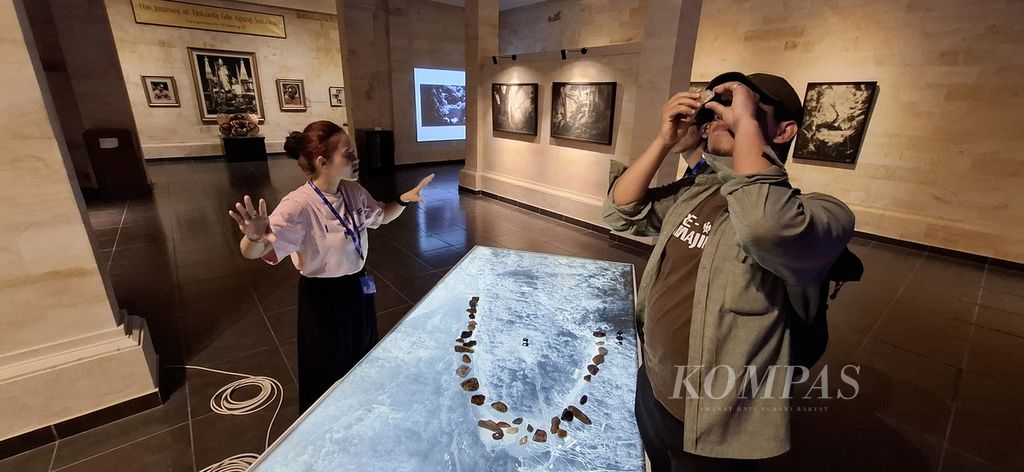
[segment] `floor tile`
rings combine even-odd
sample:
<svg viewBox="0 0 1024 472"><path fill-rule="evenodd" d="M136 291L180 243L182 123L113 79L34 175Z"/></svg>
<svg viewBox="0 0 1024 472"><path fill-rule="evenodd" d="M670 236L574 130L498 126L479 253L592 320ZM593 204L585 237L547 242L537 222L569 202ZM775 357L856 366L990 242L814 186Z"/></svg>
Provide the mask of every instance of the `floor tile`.
<svg viewBox="0 0 1024 472"><path fill-rule="evenodd" d="M54 468L60 468L100 454L119 446L131 443L189 421L188 400L185 387L173 391L162 406L117 421L61 440L54 459ZM163 369L162 374L166 374L175 369Z"/></svg>
<svg viewBox="0 0 1024 472"><path fill-rule="evenodd" d="M182 424L165 431L128 444L62 468L52 470L64 472L107 472L111 471L126 472L181 472L194 471L189 424Z"/></svg>
<svg viewBox="0 0 1024 472"><path fill-rule="evenodd" d="M49 472L54 451L56 447L56 443L52 443L0 461L0 472Z"/></svg>

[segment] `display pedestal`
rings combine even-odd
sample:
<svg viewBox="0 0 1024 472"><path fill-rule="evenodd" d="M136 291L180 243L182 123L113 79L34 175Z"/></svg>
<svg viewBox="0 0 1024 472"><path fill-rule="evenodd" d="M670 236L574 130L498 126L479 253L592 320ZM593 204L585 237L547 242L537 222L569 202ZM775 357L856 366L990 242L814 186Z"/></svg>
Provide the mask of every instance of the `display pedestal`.
<svg viewBox="0 0 1024 472"><path fill-rule="evenodd" d="M643 451L634 416L637 350L634 322L634 280L633 265L476 246L445 276L389 334L264 453L251 470L255 472L404 470L445 471L644 471ZM563 417L571 407L575 421L565 421L557 434L551 427L553 417Z"/></svg>
<svg viewBox="0 0 1024 472"><path fill-rule="evenodd" d="M227 162L267 161L267 157L265 137L261 136L256 136L252 137L222 137L222 144Z"/></svg>

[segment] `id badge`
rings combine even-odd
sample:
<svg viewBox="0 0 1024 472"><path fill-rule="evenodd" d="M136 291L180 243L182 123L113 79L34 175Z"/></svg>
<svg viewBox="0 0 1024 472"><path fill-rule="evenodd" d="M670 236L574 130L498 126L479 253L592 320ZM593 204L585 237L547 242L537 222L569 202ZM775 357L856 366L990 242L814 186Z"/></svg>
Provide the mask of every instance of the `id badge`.
<svg viewBox="0 0 1024 472"><path fill-rule="evenodd" d="M375 294L377 290L373 276L367 275L360 278L362 288L364 295Z"/></svg>

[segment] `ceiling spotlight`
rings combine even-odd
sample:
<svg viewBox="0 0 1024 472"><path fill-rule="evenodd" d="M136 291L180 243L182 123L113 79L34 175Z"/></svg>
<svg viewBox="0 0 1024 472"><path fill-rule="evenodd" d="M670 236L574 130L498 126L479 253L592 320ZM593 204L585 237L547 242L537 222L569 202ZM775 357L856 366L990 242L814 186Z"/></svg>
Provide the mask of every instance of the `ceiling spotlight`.
<svg viewBox="0 0 1024 472"><path fill-rule="evenodd" d="M511 54L511 59L514 61L518 60L517 59L517 55L513 54L512 56Z"/></svg>
<svg viewBox="0 0 1024 472"><path fill-rule="evenodd" d="M584 47L580 49L580 53L583 55L586 55L588 51L586 47Z"/></svg>

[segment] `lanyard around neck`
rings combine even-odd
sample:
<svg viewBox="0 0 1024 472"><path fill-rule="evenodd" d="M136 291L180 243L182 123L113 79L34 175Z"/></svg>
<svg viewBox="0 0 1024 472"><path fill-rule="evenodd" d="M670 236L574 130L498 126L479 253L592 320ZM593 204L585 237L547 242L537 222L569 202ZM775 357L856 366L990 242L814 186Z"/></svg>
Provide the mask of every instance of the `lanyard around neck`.
<svg viewBox="0 0 1024 472"><path fill-rule="evenodd" d="M352 226L349 225L343 217L339 214L337 210L328 200L321 190L310 181L306 181L309 185L317 194L338 220L352 240L354 244L357 253L361 260L365 259L362 250L361 244L362 240L361 233L356 225L354 216L350 210L350 206L345 198L344 193L342 193L342 199L345 209L346 214L352 222Z"/></svg>

